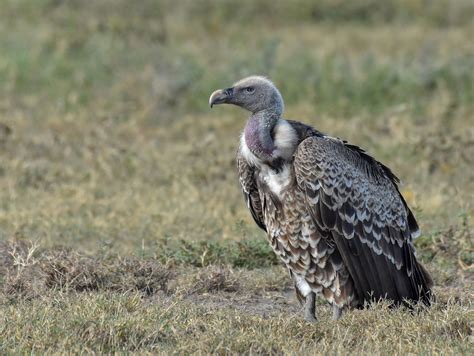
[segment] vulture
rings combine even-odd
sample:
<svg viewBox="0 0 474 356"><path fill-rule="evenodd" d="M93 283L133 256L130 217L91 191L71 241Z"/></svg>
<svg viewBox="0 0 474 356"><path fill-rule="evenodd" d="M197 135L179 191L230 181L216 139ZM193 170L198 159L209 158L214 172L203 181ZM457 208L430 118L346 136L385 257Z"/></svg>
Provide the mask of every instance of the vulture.
<svg viewBox="0 0 474 356"><path fill-rule="evenodd" d="M297 298L303 306L304 318L311 322L316 321L315 296L320 295L333 306L333 319L338 320L345 310L364 307L374 300L387 299L394 305L412 305L419 302L431 305L433 281L426 269L417 261L413 241L420 233L417 222L398 188L399 180L390 169L358 147L340 139L327 135L304 123L283 118L284 104L281 93L270 80L261 76L250 76L239 81L229 88L216 90L210 96L209 105L232 104L247 110L250 114L240 139L237 160L239 179L246 203L256 224L267 233L270 246L286 266L294 283Z"/></svg>

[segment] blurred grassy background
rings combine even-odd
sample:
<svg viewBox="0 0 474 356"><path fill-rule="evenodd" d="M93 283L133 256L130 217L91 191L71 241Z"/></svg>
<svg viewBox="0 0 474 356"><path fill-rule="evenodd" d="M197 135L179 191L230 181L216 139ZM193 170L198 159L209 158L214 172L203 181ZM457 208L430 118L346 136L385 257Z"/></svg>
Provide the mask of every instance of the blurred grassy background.
<svg viewBox="0 0 474 356"><path fill-rule="evenodd" d="M312 124L321 130L360 145L393 168L404 183L403 190L426 234L460 222L460 216L472 218L474 91L473 3L469 1L374 1L251 1L152 1L4 0L0 10L0 141L1 146L0 185L0 232L2 237L19 236L41 240L42 246L67 245L93 252L105 244L123 252L153 247L160 238L238 240L258 233L242 201L234 167L234 154L246 114L236 109L208 109L207 100L210 92L249 74L265 74L275 81L287 102L286 116Z"/></svg>
<svg viewBox="0 0 474 356"><path fill-rule="evenodd" d="M0 351L51 350L157 350L287 352L318 350L322 352L467 352L472 331L466 311L472 292L474 193L474 3L469 0L355 0L235 1L101 0L1 0L0 11L0 240L37 240L40 249L0 244L0 314L7 315L0 336L6 340ZM418 315L379 307L370 312L352 313L339 324L319 324L312 329L284 314L292 307L280 302L290 282L270 250L263 234L254 224L240 194L234 158L246 114L237 108L208 108L208 94L250 74L268 75L279 86L286 103L286 117L304 121L331 135L342 137L366 149L393 169L404 183L401 189L419 221L423 234L417 241L419 255L433 273L440 302L419 322ZM206 313L194 305L197 300L211 311L222 305L205 293L224 290L223 300L249 300L230 312ZM199 270L207 265L226 265L229 271ZM268 319L258 308L280 311L277 317ZM165 283L176 275L180 276L175 288ZM270 302L251 299L271 293ZM156 298L150 302L132 291ZM119 256L136 255L137 259L121 260ZM54 253L61 246L74 251ZM162 267L182 265L182 271ZM403 343L392 338L400 333ZM85 259L76 253L96 256Z"/></svg>

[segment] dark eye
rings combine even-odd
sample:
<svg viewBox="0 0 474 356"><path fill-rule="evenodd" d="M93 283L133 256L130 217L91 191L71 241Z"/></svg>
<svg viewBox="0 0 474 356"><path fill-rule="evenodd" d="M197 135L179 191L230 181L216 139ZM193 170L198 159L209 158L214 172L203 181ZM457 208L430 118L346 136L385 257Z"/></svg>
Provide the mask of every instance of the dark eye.
<svg viewBox="0 0 474 356"><path fill-rule="evenodd" d="M247 87L244 89L246 93L253 93L255 91L254 87Z"/></svg>

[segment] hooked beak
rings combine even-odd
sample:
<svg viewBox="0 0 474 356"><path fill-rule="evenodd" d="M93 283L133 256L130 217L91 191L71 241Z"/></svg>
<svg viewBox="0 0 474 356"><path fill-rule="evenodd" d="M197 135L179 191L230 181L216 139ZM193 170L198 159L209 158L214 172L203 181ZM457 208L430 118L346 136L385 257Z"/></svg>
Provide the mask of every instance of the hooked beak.
<svg viewBox="0 0 474 356"><path fill-rule="evenodd" d="M221 104L225 103L229 103L233 96L233 88L229 88L225 89L221 89L214 91L211 95L209 99L209 104L212 109L213 105Z"/></svg>

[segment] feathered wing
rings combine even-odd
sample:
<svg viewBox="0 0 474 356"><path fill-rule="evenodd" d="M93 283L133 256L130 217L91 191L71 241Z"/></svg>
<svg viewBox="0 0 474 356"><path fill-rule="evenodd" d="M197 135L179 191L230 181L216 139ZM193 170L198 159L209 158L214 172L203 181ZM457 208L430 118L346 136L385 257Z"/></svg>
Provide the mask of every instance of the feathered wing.
<svg viewBox="0 0 474 356"><path fill-rule="evenodd" d="M295 155L294 165L297 184L304 193L311 215L321 231L330 232L334 241L353 280L359 303L373 299L386 298L399 302L404 300L421 301L429 305L432 281L428 273L416 260L412 240L419 232L415 219L398 190L397 184L398 180L389 169L368 155L361 149L334 138L314 136L306 139L299 145Z"/></svg>
<svg viewBox="0 0 474 356"><path fill-rule="evenodd" d="M266 231L266 227L264 222L263 211L259 193L255 177L255 168L249 165L243 156L239 152L237 156L237 165L238 169L239 179L247 206L251 213L253 218L257 224L260 228Z"/></svg>

